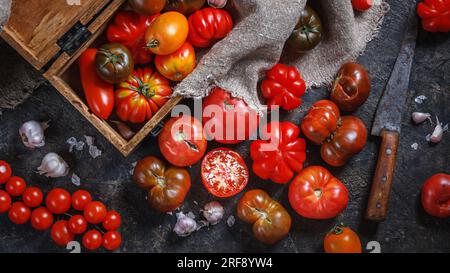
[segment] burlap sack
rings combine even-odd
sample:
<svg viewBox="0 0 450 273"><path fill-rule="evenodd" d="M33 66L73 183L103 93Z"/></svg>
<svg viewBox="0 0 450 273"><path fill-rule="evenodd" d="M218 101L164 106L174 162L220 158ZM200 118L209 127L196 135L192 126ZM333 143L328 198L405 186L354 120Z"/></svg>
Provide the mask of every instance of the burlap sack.
<svg viewBox="0 0 450 273"><path fill-rule="evenodd" d="M11 5L11 0L0 0L0 31L1 31L9 16Z"/></svg>
<svg viewBox="0 0 450 273"><path fill-rule="evenodd" d="M376 1L375 6L365 13L354 12L350 0L320 0L310 1L319 14L324 25L325 31L321 44L307 54L299 55L286 54L282 55L285 42L289 37L297 22L301 11L306 5L307 0L231 0L228 8L234 11L237 21L234 29L228 36L214 46L201 60L196 70L177 86L175 92L188 97L200 98L206 96L213 86L218 86L229 91L235 96L243 98L249 105L261 111L264 107L259 98L257 84L267 70L274 66L278 61L296 66L300 71L309 86L320 86L331 82L340 65L348 61L353 60L364 50L367 43L375 36L381 25L382 20L388 9L388 4L381 0Z"/></svg>

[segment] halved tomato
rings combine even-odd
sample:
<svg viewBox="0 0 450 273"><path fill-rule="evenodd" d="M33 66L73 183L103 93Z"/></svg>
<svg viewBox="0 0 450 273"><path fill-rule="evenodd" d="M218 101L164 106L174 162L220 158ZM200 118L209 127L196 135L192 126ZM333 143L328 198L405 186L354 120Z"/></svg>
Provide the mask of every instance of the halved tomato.
<svg viewBox="0 0 450 273"><path fill-rule="evenodd" d="M201 167L201 174L203 183L208 191L212 194L217 197L225 198L233 196L241 192L247 185L249 177L249 171L241 155L231 149L225 148L218 148L208 153L203 160Z"/></svg>

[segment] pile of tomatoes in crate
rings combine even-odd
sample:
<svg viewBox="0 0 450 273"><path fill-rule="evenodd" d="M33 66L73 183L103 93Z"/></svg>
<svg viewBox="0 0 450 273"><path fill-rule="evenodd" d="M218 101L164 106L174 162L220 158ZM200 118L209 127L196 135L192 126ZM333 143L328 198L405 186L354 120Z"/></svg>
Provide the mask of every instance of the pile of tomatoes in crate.
<svg viewBox="0 0 450 273"><path fill-rule="evenodd" d="M4 185L4 190L0 190L0 214L7 213L9 218L14 224L21 225L30 222L32 227L36 230L41 231L50 230L51 237L56 244L60 246L66 246L69 242L74 241L76 236L81 236L82 240L82 245L89 250L95 250L103 246L104 249L111 251L118 249L122 241L121 234L117 231L121 225L121 217L118 212L111 210L108 211L105 205L99 201L93 201L91 194L87 191L83 190L78 190L71 195L68 191L60 188L53 188L45 197L43 192L40 188L31 186L27 187L25 180L17 176L12 176L12 171L10 165L4 161L0 161L0 185Z"/></svg>
<svg viewBox="0 0 450 273"><path fill-rule="evenodd" d="M136 124L142 123L150 119L170 98L173 92L171 83L180 82L192 72L196 66L196 53L194 48L207 48L226 36L233 29L233 19L227 11L219 8L205 7L205 0L187 1L149 1L129 0L129 6L133 9L118 12L108 27L106 33L108 43L97 48L91 48L82 53L79 59L80 73L83 88L88 105L93 113L105 120L110 117L114 109L117 116L121 121Z"/></svg>

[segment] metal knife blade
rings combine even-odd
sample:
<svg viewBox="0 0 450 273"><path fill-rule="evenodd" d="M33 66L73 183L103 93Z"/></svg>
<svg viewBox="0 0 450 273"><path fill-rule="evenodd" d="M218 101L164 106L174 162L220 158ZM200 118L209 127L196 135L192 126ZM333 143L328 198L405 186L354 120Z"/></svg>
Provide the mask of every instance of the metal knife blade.
<svg viewBox="0 0 450 273"><path fill-rule="evenodd" d="M414 56L418 31L418 19L415 11L416 9L416 5L412 5L412 10L409 15L407 23L407 29L401 47L400 52L389 80L383 94L378 106L374 122L372 128L371 134L375 136L380 136L383 129L400 133L401 127L402 112L406 102L408 89L410 81L410 77Z"/></svg>

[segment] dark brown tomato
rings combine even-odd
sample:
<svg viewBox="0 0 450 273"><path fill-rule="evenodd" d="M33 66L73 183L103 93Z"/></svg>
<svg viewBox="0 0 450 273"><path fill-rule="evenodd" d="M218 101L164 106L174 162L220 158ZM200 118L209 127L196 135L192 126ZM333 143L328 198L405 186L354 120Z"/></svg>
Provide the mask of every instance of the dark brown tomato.
<svg viewBox="0 0 450 273"><path fill-rule="evenodd" d="M148 191L148 201L151 207L156 210L162 212L170 212L182 205L191 186L191 181L189 173L186 169L169 166L159 159L153 156L149 156L139 161L134 170L133 179L138 186Z"/></svg>
<svg viewBox="0 0 450 273"><path fill-rule="evenodd" d="M166 0L129 0L128 2L133 10L141 14L149 16L152 15L156 14L162 11L162 10L166 4Z"/></svg>
<svg viewBox="0 0 450 273"><path fill-rule="evenodd" d="M165 5L166 10L173 11L177 11L185 15L188 15L202 8L207 0L167 0L166 7Z"/></svg>
<svg viewBox="0 0 450 273"><path fill-rule="evenodd" d="M97 72L102 79L107 82L115 84L126 80L132 72L134 68L134 63L132 55L130 51L124 45L117 43L109 43L111 44L106 44L99 48L95 59Z"/></svg>
<svg viewBox="0 0 450 273"><path fill-rule="evenodd" d="M307 5L305 9L301 12L299 20L293 32L287 42L287 49L294 53L304 53L314 48L321 42L323 29L321 20L318 14L308 5Z"/></svg>

